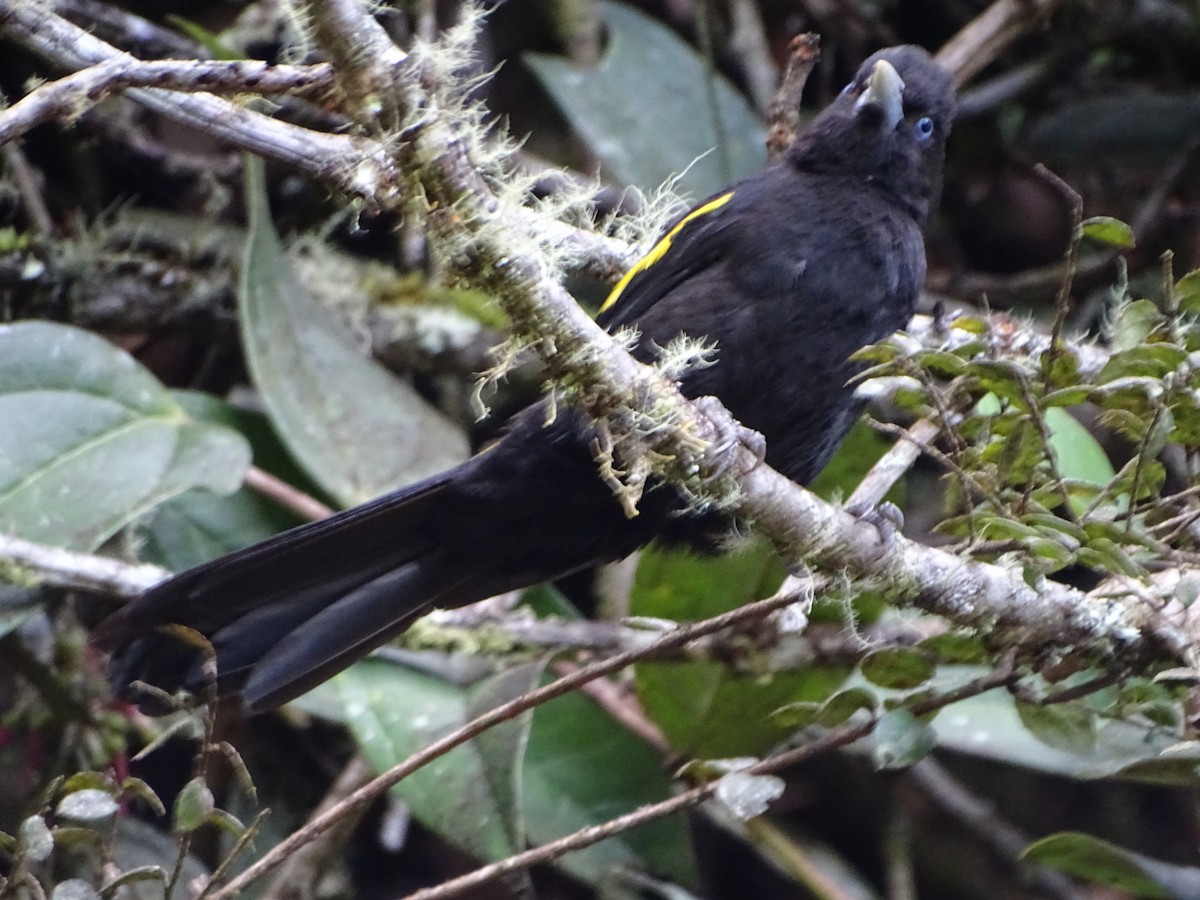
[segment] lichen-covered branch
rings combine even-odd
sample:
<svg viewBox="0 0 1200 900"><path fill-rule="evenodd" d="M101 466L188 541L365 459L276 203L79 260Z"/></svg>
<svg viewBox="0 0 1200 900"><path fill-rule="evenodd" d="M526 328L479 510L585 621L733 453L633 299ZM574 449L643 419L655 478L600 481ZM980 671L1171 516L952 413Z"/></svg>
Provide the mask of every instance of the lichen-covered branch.
<svg viewBox="0 0 1200 900"><path fill-rule="evenodd" d="M368 138L308 132L235 107L215 97L139 89L133 95L140 102L175 117L222 124L221 136L288 162L279 142L311 151L296 168L334 182L374 206L392 206L421 197L430 233L451 276L490 293L508 314L516 331L537 348L564 395L601 419L641 481L653 474L678 485L702 504L727 509L768 536L788 559L871 580L894 604L916 606L987 635L998 645L1016 647L1033 657L1074 652L1113 666L1133 668L1178 659L1189 638L1161 621L1156 604L1114 596L1090 596L1047 580L1031 587L1019 571L971 561L888 534L814 497L757 461L750 449L733 447L723 459L711 451L715 421L685 400L665 374L638 363L584 313L559 283L561 254L544 230L545 218L519 214L496 194L498 173L478 161L479 145L463 128L462 110L445 107L452 85L438 84L412 55L387 71L398 79L393 96L405 139L388 146ZM19 34L24 45L67 65L92 65L116 52L59 19L9 9L0 14L0 33ZM331 7L313 3L314 19L330 12L316 29L330 47L349 47L376 40L378 26L355 5ZM930 323L938 340L945 338L940 323ZM349 55L337 64L356 65Z"/></svg>
<svg viewBox="0 0 1200 900"><path fill-rule="evenodd" d="M332 87L334 71L327 63L310 66L271 65L257 60L216 61L184 60L142 61L127 57L105 61L36 88L0 115L0 145L11 141L38 125L54 120L72 122L93 106L117 91L149 87L185 91L204 91L212 93L296 93L328 92Z"/></svg>

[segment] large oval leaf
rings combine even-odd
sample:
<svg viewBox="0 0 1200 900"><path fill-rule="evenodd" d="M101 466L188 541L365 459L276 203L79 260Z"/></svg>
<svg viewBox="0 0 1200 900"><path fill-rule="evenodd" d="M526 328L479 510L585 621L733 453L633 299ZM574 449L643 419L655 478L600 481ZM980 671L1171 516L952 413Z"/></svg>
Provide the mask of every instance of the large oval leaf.
<svg viewBox="0 0 1200 900"><path fill-rule="evenodd" d="M243 486L232 494L220 496L204 490L190 490L160 505L142 525L142 558L176 571L192 567L263 540L301 522L298 516L252 488ZM213 396L192 391L176 391L172 394L193 419L227 426L236 430L248 440L257 466L305 490L313 487L287 454L264 415L233 407Z"/></svg>
<svg viewBox="0 0 1200 900"><path fill-rule="evenodd" d="M311 710L313 700L318 710L333 696L333 712L344 720L373 765L381 772L480 714L533 688L542 666L530 663L486 678L467 688L418 670L377 659L366 659L347 669L327 684L319 687L300 703ZM520 769L532 714L527 712L450 751L401 781L393 790L405 801L419 821L477 859L487 861L500 860L524 847L524 827L519 809Z"/></svg>
<svg viewBox="0 0 1200 900"><path fill-rule="evenodd" d="M684 191L697 196L710 195L729 182L760 167L765 159L765 130L757 114L725 78L711 73L709 65L672 31L645 14L621 3L600 3L608 29L607 52L596 66L582 69L558 57L530 53L523 57L580 135L616 181L651 190L686 171L679 183ZM712 77L719 129L715 122L704 83Z"/></svg>
<svg viewBox="0 0 1200 900"><path fill-rule="evenodd" d="M251 457L246 441L230 429L192 421L170 393L130 356L94 334L64 325L30 321L0 327L0 517L0 530L31 540L85 551L94 549L128 522L159 503L194 486L225 494L237 489Z"/></svg>
<svg viewBox="0 0 1200 900"><path fill-rule="evenodd" d="M444 470L466 458L468 452L466 435L421 398L412 387L362 353L345 323L310 292L296 273L271 223L258 159L247 162L247 200L250 210L250 225L239 293L239 313L248 365L275 427L297 460L320 485L345 505L354 505Z"/></svg>

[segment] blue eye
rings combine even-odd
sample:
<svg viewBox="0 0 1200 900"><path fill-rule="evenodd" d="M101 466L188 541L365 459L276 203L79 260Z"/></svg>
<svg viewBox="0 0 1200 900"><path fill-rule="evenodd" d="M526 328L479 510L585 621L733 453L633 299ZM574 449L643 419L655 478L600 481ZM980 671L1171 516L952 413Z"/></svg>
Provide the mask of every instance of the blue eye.
<svg viewBox="0 0 1200 900"><path fill-rule="evenodd" d="M935 127L932 118L925 116L916 121L914 128L918 140L926 140L932 136Z"/></svg>
<svg viewBox="0 0 1200 900"><path fill-rule="evenodd" d="M856 87L856 82L852 81L844 87L840 93L843 95L850 94Z"/></svg>

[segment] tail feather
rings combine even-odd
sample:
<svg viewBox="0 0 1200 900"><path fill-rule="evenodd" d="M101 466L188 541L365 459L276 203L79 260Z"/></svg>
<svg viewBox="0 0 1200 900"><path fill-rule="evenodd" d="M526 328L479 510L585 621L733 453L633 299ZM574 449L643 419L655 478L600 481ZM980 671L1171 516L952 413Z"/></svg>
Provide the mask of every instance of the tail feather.
<svg viewBox="0 0 1200 900"><path fill-rule="evenodd" d="M353 661L403 631L455 587L438 567L427 560L414 560L344 595L289 632L257 661L242 690L243 703L252 712L278 706L324 681ZM397 604L396 598L421 598L419 605Z"/></svg>
<svg viewBox="0 0 1200 900"><path fill-rule="evenodd" d="M259 709L287 701L333 674L354 658L402 631L444 594L459 592L458 578L436 561L442 557L428 526L454 471L319 522L293 529L262 543L168 579L126 605L100 625L92 637L98 646L113 651L108 675L116 690L145 705L146 697L130 695L129 683L139 679L173 692L181 687L202 695L212 676L207 671L208 648L198 641L190 642L170 625L181 624L202 635L217 653L217 686L222 693L241 690L248 707Z"/></svg>

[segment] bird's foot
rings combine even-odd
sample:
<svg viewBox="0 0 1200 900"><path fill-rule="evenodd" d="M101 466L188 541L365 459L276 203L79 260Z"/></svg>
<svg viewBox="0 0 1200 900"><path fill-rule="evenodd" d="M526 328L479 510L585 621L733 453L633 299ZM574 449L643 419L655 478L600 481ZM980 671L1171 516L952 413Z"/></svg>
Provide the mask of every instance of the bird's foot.
<svg viewBox="0 0 1200 900"><path fill-rule="evenodd" d="M843 508L852 515L874 526L879 534L881 542L885 545L890 544L895 537L901 532L904 524L904 517L902 511L894 504L888 501L877 504L855 503L849 504Z"/></svg>
<svg viewBox="0 0 1200 900"><path fill-rule="evenodd" d="M706 480L716 480L729 473L735 459L741 456L735 451L739 444L747 448L754 455L753 463L743 469L738 475L747 475L764 462L766 453L766 440L762 434L743 425L734 418L717 397L703 396L692 400L693 404L711 424L715 434L706 454L714 463L713 471Z"/></svg>

